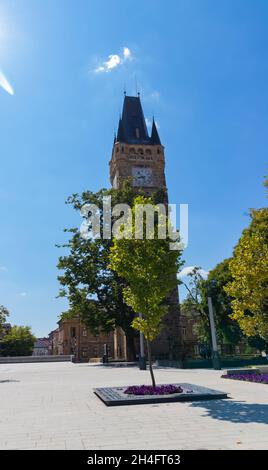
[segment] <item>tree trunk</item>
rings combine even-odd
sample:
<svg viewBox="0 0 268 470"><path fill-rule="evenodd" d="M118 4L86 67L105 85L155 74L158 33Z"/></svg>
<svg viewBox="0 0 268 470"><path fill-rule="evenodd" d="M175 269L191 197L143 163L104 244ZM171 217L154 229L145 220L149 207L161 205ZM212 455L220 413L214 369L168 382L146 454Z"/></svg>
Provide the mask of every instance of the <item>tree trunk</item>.
<svg viewBox="0 0 268 470"><path fill-rule="evenodd" d="M130 331L125 331L126 341L126 360L130 362L135 362L136 360L136 354L134 338L134 334Z"/></svg>
<svg viewBox="0 0 268 470"><path fill-rule="evenodd" d="M152 385L155 389L156 384L155 381L155 379L153 371L152 362L151 349L151 345L150 341L147 340L147 349L148 357L149 367L152 383Z"/></svg>

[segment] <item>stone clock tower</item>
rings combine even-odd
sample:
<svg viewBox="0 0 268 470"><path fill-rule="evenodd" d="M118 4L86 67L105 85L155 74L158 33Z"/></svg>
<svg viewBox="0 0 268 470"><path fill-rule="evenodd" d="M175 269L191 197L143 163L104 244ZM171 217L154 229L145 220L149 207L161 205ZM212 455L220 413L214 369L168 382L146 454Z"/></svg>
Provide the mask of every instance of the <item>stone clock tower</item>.
<svg viewBox="0 0 268 470"><path fill-rule="evenodd" d="M110 163L110 177L111 183L114 188L118 188L121 180L132 176L133 180L133 185L142 188L148 195L162 187L166 186L164 167L165 167L164 147L162 146L154 120L153 120L151 136L148 135L147 127L144 117L140 99L139 97L133 97L125 96L124 101L122 116L119 121L117 136L115 137L114 142L112 156Z"/></svg>
<svg viewBox="0 0 268 470"><path fill-rule="evenodd" d="M119 120L118 130L114 140L112 155L110 162L110 179L111 183L114 188L119 188L121 182L127 178L132 178L133 184L136 188L141 188L145 194L150 195L154 192L162 188L166 190L164 146L161 143L155 122L153 119L151 135L149 136L141 104L140 97L125 96L124 101L122 115ZM156 358L178 359L181 352L181 334L179 322L179 310L178 289L176 288L168 297L169 311L165 319L165 326L157 340L153 343L152 352Z"/></svg>

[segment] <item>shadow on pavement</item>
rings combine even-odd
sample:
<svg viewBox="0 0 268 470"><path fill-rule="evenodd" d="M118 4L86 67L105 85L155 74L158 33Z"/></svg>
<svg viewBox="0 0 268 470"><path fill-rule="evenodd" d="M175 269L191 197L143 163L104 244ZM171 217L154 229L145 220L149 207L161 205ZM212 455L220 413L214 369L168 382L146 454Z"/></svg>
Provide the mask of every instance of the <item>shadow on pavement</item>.
<svg viewBox="0 0 268 470"><path fill-rule="evenodd" d="M214 419L236 423L259 423L268 424L268 404L262 404L248 403L239 401L225 400L224 401L218 400L213 401L199 402L192 402L191 407L201 408L200 407L205 409L205 416L209 416Z"/></svg>
<svg viewBox="0 0 268 470"><path fill-rule="evenodd" d="M17 382L21 382L18 380L11 380L8 379L4 380L0 380L0 384L3 383Z"/></svg>

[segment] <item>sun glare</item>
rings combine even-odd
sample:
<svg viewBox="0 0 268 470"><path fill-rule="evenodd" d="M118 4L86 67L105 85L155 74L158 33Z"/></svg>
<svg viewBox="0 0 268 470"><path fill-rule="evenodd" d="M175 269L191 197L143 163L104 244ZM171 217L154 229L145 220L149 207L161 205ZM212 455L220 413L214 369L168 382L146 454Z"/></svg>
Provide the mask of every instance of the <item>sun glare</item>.
<svg viewBox="0 0 268 470"><path fill-rule="evenodd" d="M0 87L4 90L10 95L14 95L14 91L6 76L2 70L1 71L1 66L3 66L2 60L3 60L7 53L8 48L7 41L9 35L8 32L9 31L7 18L5 14L4 13L3 8L0 7Z"/></svg>

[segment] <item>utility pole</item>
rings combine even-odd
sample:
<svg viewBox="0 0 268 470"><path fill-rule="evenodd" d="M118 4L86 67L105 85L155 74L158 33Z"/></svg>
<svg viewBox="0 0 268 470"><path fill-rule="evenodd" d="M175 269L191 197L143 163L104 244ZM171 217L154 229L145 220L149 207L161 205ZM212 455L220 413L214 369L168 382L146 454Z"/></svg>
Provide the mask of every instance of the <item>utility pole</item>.
<svg viewBox="0 0 268 470"><path fill-rule="evenodd" d="M212 343L212 358L213 366L215 370L219 370L221 369L219 353L218 352L218 348L217 341L215 324L213 310L212 300L210 296L208 296L208 302L209 316L211 333Z"/></svg>

